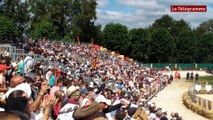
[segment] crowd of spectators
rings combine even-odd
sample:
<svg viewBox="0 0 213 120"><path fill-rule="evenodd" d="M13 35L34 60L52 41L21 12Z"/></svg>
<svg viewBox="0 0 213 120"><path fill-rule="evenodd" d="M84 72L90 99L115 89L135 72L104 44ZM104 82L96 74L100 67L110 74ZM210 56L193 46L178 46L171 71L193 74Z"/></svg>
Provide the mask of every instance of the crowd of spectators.
<svg viewBox="0 0 213 120"><path fill-rule="evenodd" d="M161 108L157 107L156 104L148 101L165 86L172 82L171 77L139 64L134 61L126 61L114 55L112 55L110 51L103 51L97 48L92 44L66 43L61 43L53 41L45 41L41 42L30 39L23 46L24 51L29 54L24 59L21 55L16 61L11 61L10 55L4 56L1 53L0 66L0 84L1 100L0 104L2 112L0 112L0 116L5 116L4 120L14 118L24 120L46 120L51 119L56 120L106 120L135 120L180 120L182 119L177 112L167 116L167 112ZM33 54L39 54L43 60L38 61Z"/></svg>

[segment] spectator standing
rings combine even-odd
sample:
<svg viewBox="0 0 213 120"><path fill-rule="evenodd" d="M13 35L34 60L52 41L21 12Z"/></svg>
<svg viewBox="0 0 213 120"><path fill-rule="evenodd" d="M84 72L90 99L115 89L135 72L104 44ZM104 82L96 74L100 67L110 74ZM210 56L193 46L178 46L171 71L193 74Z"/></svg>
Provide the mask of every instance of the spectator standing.
<svg viewBox="0 0 213 120"><path fill-rule="evenodd" d="M191 71L190 82L193 82L194 77L194 73L192 72Z"/></svg>
<svg viewBox="0 0 213 120"><path fill-rule="evenodd" d="M186 79L188 82L190 75L190 73L188 71L186 75Z"/></svg>
<svg viewBox="0 0 213 120"><path fill-rule="evenodd" d="M80 96L80 93L79 88L78 88L74 86L70 86L67 90L67 94L66 92L68 99L69 99L67 104L63 107L60 110L58 115L58 119L63 120L74 120L73 115L74 111L80 106L79 100Z"/></svg>
<svg viewBox="0 0 213 120"><path fill-rule="evenodd" d="M30 51L29 53L29 57L28 55L24 60L24 73L27 74L33 67L34 61L35 61L32 55L35 53L32 51Z"/></svg>
<svg viewBox="0 0 213 120"><path fill-rule="evenodd" d="M195 75L195 83L199 82L198 81L199 74L197 72Z"/></svg>

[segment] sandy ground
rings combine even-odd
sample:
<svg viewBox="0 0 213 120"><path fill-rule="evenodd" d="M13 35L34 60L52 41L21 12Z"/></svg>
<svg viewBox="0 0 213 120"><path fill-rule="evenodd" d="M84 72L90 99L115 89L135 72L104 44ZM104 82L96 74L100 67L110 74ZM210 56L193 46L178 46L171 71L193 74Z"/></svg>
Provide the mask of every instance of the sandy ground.
<svg viewBox="0 0 213 120"><path fill-rule="evenodd" d="M186 77L186 73L189 72L189 73L193 72L195 76L196 72L197 74L198 72L199 76L209 76L213 75L205 72L206 71L196 70L184 71L186 70L182 71L177 71L180 72L181 76L181 78L185 78ZM162 72L165 74L169 74L167 75L173 74L173 76L176 71L172 71L170 72Z"/></svg>
<svg viewBox="0 0 213 120"><path fill-rule="evenodd" d="M180 71L182 78L183 79L175 82L174 82L166 87L161 91L157 94L157 96L152 99L151 102L155 102L158 107L161 107L166 110L169 116L170 116L171 112L177 112L182 116L184 120L208 120L208 119L201 116L188 109L183 105L182 101L182 97L183 93L187 91L189 86L193 83L187 82L186 82L184 77L187 75L185 74L189 71ZM206 76L211 75L203 71L193 71L195 75L197 73L201 76ZM165 73L168 74L172 74L170 73ZM171 73L174 74L175 72ZM191 72L190 70L189 72Z"/></svg>

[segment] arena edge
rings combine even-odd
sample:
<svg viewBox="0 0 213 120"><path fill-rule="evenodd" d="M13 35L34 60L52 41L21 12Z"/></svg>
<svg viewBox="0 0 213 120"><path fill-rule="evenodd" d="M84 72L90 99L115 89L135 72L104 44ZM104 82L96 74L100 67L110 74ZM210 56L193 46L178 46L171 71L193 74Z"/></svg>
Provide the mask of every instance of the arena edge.
<svg viewBox="0 0 213 120"><path fill-rule="evenodd" d="M213 111L208 110L197 104L193 102L191 98L190 97L188 92L185 92L182 97L183 104L189 109L200 115L201 115L211 120L213 120Z"/></svg>
<svg viewBox="0 0 213 120"><path fill-rule="evenodd" d="M206 5L171 5L170 7L170 11L173 12L207 12L207 8Z"/></svg>

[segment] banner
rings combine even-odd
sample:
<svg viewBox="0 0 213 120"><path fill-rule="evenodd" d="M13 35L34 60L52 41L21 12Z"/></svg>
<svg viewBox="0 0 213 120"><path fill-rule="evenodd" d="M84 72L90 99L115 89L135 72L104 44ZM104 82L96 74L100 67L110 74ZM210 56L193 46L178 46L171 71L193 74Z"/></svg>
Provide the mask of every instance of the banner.
<svg viewBox="0 0 213 120"><path fill-rule="evenodd" d="M115 53L115 57L116 55L118 58L119 54L120 53Z"/></svg>
<svg viewBox="0 0 213 120"><path fill-rule="evenodd" d="M123 61L124 59L124 55L119 55L118 57L122 59Z"/></svg>
<svg viewBox="0 0 213 120"><path fill-rule="evenodd" d="M110 53L113 55L115 55L115 52L113 51Z"/></svg>
<svg viewBox="0 0 213 120"><path fill-rule="evenodd" d="M107 48L105 48L101 46L100 49L102 51L107 51Z"/></svg>
<svg viewBox="0 0 213 120"><path fill-rule="evenodd" d="M78 35L77 36L78 43L80 46L80 39Z"/></svg>
<svg viewBox="0 0 213 120"><path fill-rule="evenodd" d="M100 46L96 44L93 44L93 48L98 49L99 51L100 47Z"/></svg>
<svg viewBox="0 0 213 120"><path fill-rule="evenodd" d="M129 57L124 57L125 62L126 61L129 61Z"/></svg>

